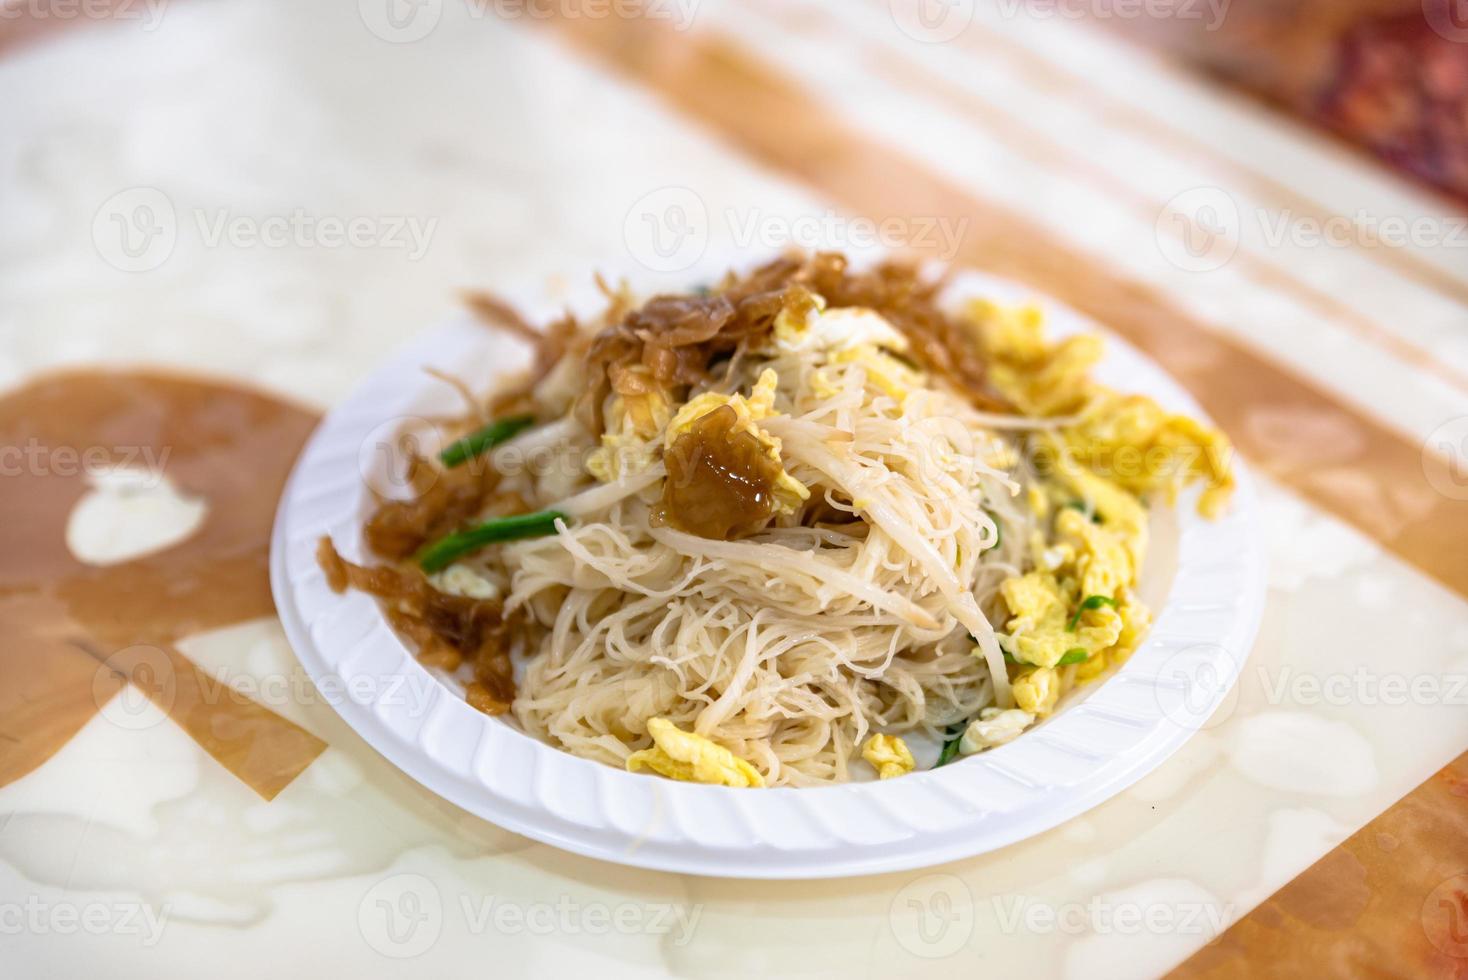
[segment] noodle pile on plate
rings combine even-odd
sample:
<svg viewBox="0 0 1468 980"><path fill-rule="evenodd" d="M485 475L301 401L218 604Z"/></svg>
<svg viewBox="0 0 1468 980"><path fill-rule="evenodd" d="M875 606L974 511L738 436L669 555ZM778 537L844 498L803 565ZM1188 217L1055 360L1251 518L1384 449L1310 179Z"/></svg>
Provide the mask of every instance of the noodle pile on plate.
<svg viewBox="0 0 1468 980"><path fill-rule="evenodd" d="M369 549L390 563L372 569L346 563L325 540L320 556L334 586L372 591L429 665L470 676L466 698L482 711L511 714L528 733L576 755L636 771L731 786L812 785L913 771L913 744L943 745L937 765L1008 741L1054 710L1059 697L1124 659L1143 638L1150 616L1133 592L1146 550L1147 496L1172 500L1186 483L1203 482L1200 510L1217 513L1231 489L1227 444L1218 433L1089 379L1102 347L1091 335L1047 342L1038 311L977 302L951 313L940 306L941 285L898 263L858 273L838 254L789 257L690 295L655 297L639 305L624 290L607 290L607 311L593 324L566 319L538 333L500 302L479 298L482 315L537 344L535 368L458 426L439 460L414 459L414 497L384 502L363 530Z"/></svg>

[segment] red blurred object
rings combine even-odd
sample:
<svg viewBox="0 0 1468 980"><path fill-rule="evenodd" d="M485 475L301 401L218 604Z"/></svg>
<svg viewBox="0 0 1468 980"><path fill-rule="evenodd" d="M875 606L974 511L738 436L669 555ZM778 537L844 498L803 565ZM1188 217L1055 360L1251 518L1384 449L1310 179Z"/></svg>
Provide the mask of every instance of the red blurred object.
<svg viewBox="0 0 1468 980"><path fill-rule="evenodd" d="M1423 12L1362 22L1347 32L1340 42L1335 74L1322 91L1316 111L1321 121L1346 138L1369 149L1391 163L1468 200L1468 4L1456 0L1427 0ZM1455 5L1463 10L1462 22L1452 18Z"/></svg>
<svg viewBox="0 0 1468 980"><path fill-rule="evenodd" d="M1161 50L1197 68L1323 126L1402 171L1426 181L1468 203L1468 0L1228 0L1223 15L1210 21L1196 14L1197 4L1175 0L1151 9L1174 13L1143 18L1119 16L1120 0L1090 0L1096 10L1110 15L1099 20L1144 45Z"/></svg>

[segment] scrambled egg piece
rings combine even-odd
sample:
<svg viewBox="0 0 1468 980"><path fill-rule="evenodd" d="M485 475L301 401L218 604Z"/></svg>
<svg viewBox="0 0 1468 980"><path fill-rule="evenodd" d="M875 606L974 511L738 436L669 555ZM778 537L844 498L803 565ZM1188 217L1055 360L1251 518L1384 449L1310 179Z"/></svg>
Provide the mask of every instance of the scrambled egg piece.
<svg viewBox="0 0 1468 980"><path fill-rule="evenodd" d="M775 346L783 351L798 352L820 351L826 353L828 362L835 365L857 364L864 368L871 385L901 403L911 390L925 385L924 375L889 352L906 353L910 348L909 340L874 310L852 307L824 310L824 300L817 297L819 303L802 319L790 314L788 308L777 317L774 329ZM812 374L812 389L819 397L833 397L839 390L822 369Z"/></svg>
<svg viewBox="0 0 1468 980"><path fill-rule="evenodd" d="M1044 319L1042 309L1033 305L1005 307L987 300L977 299L972 302L967 311L968 320L975 327L986 353L995 360L1011 364L1032 365L1044 358L1049 350L1044 334Z"/></svg>
<svg viewBox="0 0 1468 980"><path fill-rule="evenodd" d="M1049 516L1050 508L1049 498L1039 486L1031 485L1027 488L1026 499L1031 511L1037 518L1043 519Z"/></svg>
<svg viewBox="0 0 1468 980"><path fill-rule="evenodd" d="M700 735L679 729L671 722L662 718L652 718L647 721L647 731L654 741L654 747L632 753L626 761L626 769L630 772L648 769L673 780L737 787L765 787L764 779L754 767L725 748Z"/></svg>
<svg viewBox="0 0 1468 980"><path fill-rule="evenodd" d="M1054 519L1055 541L1050 545L1039 531L1032 535L1031 546L1037 570L1003 581L999 591L1011 615L1005 646L1012 658L1011 679L1015 701L1023 709L1042 718L1052 712L1059 697L1073 686L1092 680L1114 663L1120 663L1136 649L1150 624L1150 612L1132 593L1146 542L1145 513L1130 495L1092 474L1081 480L1094 492L1088 495L1099 501L1096 522L1074 507L1059 507ZM1063 496L1061 488L1051 486L1050 493ZM1119 517L1111 519L1100 508L1104 507Z"/></svg>
<svg viewBox="0 0 1468 980"><path fill-rule="evenodd" d="M978 718L969 724L962 737L959 747L960 754L967 756L1014 740L1037 719L1034 715L1022 709L1002 709L991 707L982 710Z"/></svg>
<svg viewBox="0 0 1468 980"><path fill-rule="evenodd" d="M981 346L990 359L991 380L997 389L1026 414L1044 417L1076 412L1090 400L1094 389L1089 374L1104 352L1100 338L1093 335L1076 335L1052 345L1045 340L1043 313L1036 306L1002 307L984 300L977 300L969 306L968 319L975 329Z"/></svg>
<svg viewBox="0 0 1468 980"><path fill-rule="evenodd" d="M1122 624L1121 631L1112 647L1096 652L1087 660L1076 667L1074 682L1078 685L1092 681L1113 664L1122 663L1138 646L1151 624L1151 614L1149 609L1139 602L1129 601L1121 604L1118 611Z"/></svg>
<svg viewBox="0 0 1468 980"><path fill-rule="evenodd" d="M738 425L755 437L773 463L781 463L781 441L757 425L759 421L774 414L774 402L779 380L775 370L767 369L761 373L748 398L740 394L728 395L708 391L691 399L681 407L666 428L664 436L664 448L670 450L678 437L691 430L694 422L713 411L727 405L736 411ZM776 512L793 513L810 495L810 490L782 468L773 488Z"/></svg>
<svg viewBox="0 0 1468 980"><path fill-rule="evenodd" d="M1045 716L1053 711L1060 695L1060 679L1055 669L1047 667L1038 667L1017 676L1012 683L1012 691L1017 705L1022 710L1036 716Z"/></svg>
<svg viewBox="0 0 1468 980"><path fill-rule="evenodd" d="M1073 686L1093 679L1135 650L1150 623L1150 612L1132 594L1148 545L1148 521L1141 497L1162 490L1172 503L1183 486L1200 480L1205 486L1197 507L1206 518L1219 515L1234 488L1227 437L1183 416L1169 414L1148 397L1121 394L1095 382L1090 375L1103 354L1100 337L1079 334L1052 344L1046 339L1042 312L1034 306L1005 307L979 300L968 307L967 318L989 362L991 383L1024 414L1043 417L1075 416L1054 430L1033 435L1030 444L1044 482L1029 489L1030 510L1055 533L1034 530L1028 542L1035 571L1006 580L999 591L1010 613L1003 644L1009 657L1012 692L1022 714L1041 718L1053 711L1059 698ZM978 749L992 743L964 735Z"/></svg>
<svg viewBox="0 0 1468 980"><path fill-rule="evenodd" d="M1072 464L1058 467L1056 475L1076 497L1093 508L1100 524L1118 537L1129 558L1133 569L1140 569L1144 560L1148 543L1148 520L1146 511L1135 496L1111 481L1077 465Z"/></svg>
<svg viewBox="0 0 1468 980"><path fill-rule="evenodd" d="M623 476L641 471L651 464L657 456L659 435L669 423L672 409L670 395L661 388L650 386L650 390L642 394L614 396L606 413L606 428L601 438L601 445L589 455L586 466L591 475L603 482L611 482Z"/></svg>
<svg viewBox="0 0 1468 980"><path fill-rule="evenodd" d="M1133 550L1128 547L1128 536L1109 527L1094 523L1077 510L1067 508L1056 517L1055 526L1059 540L1071 546L1075 573L1079 578L1082 597L1096 595L1114 598L1121 588L1135 584L1137 564L1133 560Z"/></svg>
<svg viewBox="0 0 1468 980"><path fill-rule="evenodd" d="M915 768L915 761L904 741L900 737L874 733L867 741L862 751L862 757L876 769L880 778L884 780L909 773Z"/></svg>
<svg viewBox="0 0 1468 980"><path fill-rule="evenodd" d="M773 336L777 344L791 350L803 349L800 345L809 341L814 335L811 330L811 326L826 308L827 302L823 296L800 288L804 301L787 302L777 315L773 325Z"/></svg>
<svg viewBox="0 0 1468 980"><path fill-rule="evenodd" d="M816 351L844 351L859 347L882 347L903 353L909 349L907 338L894 328L878 313L867 308L849 307L825 310L825 299L815 295L815 304L803 318L790 312L789 306L777 316L774 326L774 342L779 349L793 352Z"/></svg>
<svg viewBox="0 0 1468 980"><path fill-rule="evenodd" d="M1183 486L1195 480L1202 480L1205 488L1198 505L1199 513L1211 518L1220 515L1235 485L1230 466L1231 444L1222 433L1205 427L1185 416L1167 413L1150 398L1132 395L1128 396L1105 390L1088 406L1078 424L1063 431L1071 456L1091 470L1105 474L1127 491L1140 495L1162 490L1171 504Z"/></svg>
<svg viewBox="0 0 1468 980"><path fill-rule="evenodd" d="M1042 313L1034 306L1002 307L986 301L975 301L966 314L991 364L991 379L996 388L1026 414L1043 416L1079 414L1077 423L1061 429L1055 446L1066 450L1066 457L1136 496L1163 490L1171 503L1182 487L1196 480L1205 484L1197 509L1208 518L1220 515L1234 487L1230 464L1232 449L1225 435L1184 416L1170 414L1146 396L1120 394L1091 380L1091 370L1103 354L1100 337L1078 334L1051 345L1045 338Z"/></svg>
<svg viewBox="0 0 1468 980"><path fill-rule="evenodd" d="M1031 572L1008 580L1001 584L1001 594L1012 615L1005 626L1009 633L1009 649L1016 663L1048 668L1056 667L1072 650L1081 649L1089 655L1113 646L1122 632L1123 622L1118 611L1105 606L1083 613L1075 631L1069 629L1074 610L1084 601L1072 580L1063 584L1053 573Z"/></svg>

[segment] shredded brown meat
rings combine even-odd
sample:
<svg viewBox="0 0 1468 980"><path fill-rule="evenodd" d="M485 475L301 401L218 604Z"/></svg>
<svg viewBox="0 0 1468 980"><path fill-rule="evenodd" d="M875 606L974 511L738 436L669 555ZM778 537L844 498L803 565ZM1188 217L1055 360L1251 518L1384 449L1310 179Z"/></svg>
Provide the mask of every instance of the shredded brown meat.
<svg viewBox="0 0 1468 980"><path fill-rule="evenodd" d="M802 264L795 259L780 259L741 279L730 278L716 290L700 295L667 295L654 297L602 330L592 341L588 355L589 387L581 403L586 408L579 413L595 429L600 428L601 404L610 390L624 395L641 393L649 383L671 388L707 381L711 367L743 346L752 345L772 332L776 317L789 306L794 313L815 303L809 292L794 279Z"/></svg>
<svg viewBox="0 0 1468 980"><path fill-rule="evenodd" d="M785 257L766 264L744 278L731 277L705 295L657 296L601 332L593 341L589 355L593 386L586 396L597 411L609 389L626 395L639 393L647 378L668 388L708 380L711 366L743 345L755 343L771 332L777 315L787 307L797 316L814 304L813 292L822 296L830 307L866 307L877 311L910 340L914 355L924 367L948 380L978 408L995 412L1008 408L988 384L986 368L972 334L940 310L936 299L944 283L925 281L912 265L889 261L867 272L853 273L840 253L818 253L809 257Z"/></svg>
<svg viewBox="0 0 1468 980"><path fill-rule="evenodd" d="M364 567L342 559L328 536L318 543L317 560L333 590L341 592L350 587L380 598L390 624L416 644L421 662L452 672L467 659L472 665L475 679L468 698L474 706L493 715L507 711L516 694L508 644L511 628L498 601L450 595L434 589L417 568L399 569L387 566Z"/></svg>
<svg viewBox="0 0 1468 980"><path fill-rule="evenodd" d="M445 469L415 454L409 458L409 477L417 495L410 499L382 501L364 526L364 536L371 550L385 559L396 561L407 559L426 544L454 531L481 512L500 479L499 474L482 458L472 459L455 468Z"/></svg>
<svg viewBox="0 0 1468 980"><path fill-rule="evenodd" d="M520 379L519 383L502 390L491 399L487 407L489 415L496 417L530 410L533 403L532 394L535 388L570 351L580 332L580 327L574 316L568 312L541 331L530 325L512 305L496 296L483 292L469 292L462 295L470 310L489 327L505 330L533 347L534 361L528 374ZM611 307L615 309L617 299L607 292Z"/></svg>
<svg viewBox="0 0 1468 980"><path fill-rule="evenodd" d="M800 278L814 291L823 296L831 307L865 307L875 310L908 338L915 356L926 369L948 380L978 408L987 411L1013 411L988 383L986 367L974 337L958 322L943 313L936 302L945 282L925 282L914 267L889 261L867 272L852 273L844 256L837 253L817 253L801 271Z"/></svg>

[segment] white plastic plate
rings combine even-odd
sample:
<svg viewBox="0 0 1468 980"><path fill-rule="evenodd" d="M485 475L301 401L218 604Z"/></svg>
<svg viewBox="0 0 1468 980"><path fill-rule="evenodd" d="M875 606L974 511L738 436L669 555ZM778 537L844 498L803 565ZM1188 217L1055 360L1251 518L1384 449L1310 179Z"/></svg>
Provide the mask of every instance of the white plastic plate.
<svg viewBox="0 0 1468 980"><path fill-rule="evenodd" d="M669 871L741 878L822 878L912 869L989 851L1047 830L1105 801L1153 770L1209 719L1231 691L1254 639L1263 606L1264 570L1253 482L1237 458L1238 492L1226 517L1213 523L1200 519L1187 502L1154 517L1152 552L1141 589L1158 616L1144 645L1111 677L1080 690L1052 718L1008 745L937 769L890 780L817 788L740 790L675 782L579 759L527 736L508 721L471 709L454 685L420 665L366 594L331 592L314 558L319 537L329 534L347 558L366 562L359 529L373 505L365 480L380 468L373 457L408 418L450 414L460 407L450 389L423 371L430 366L486 386L498 371L523 360L524 353L465 318L424 334L394 357L325 419L307 445L286 488L274 527L271 567L274 597L285 631L304 667L347 723L383 756L426 788L487 820L547 844L608 861ZM1155 363L1110 337L1100 378L1115 387L1152 396L1169 409L1203 416L1197 405ZM1010 300L1034 298L1032 291L969 272L955 283L956 292ZM1041 300L1055 335L1100 328L1057 303Z"/></svg>

